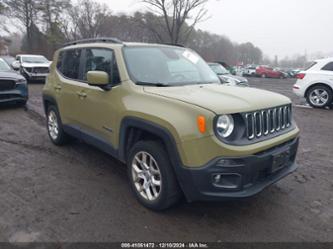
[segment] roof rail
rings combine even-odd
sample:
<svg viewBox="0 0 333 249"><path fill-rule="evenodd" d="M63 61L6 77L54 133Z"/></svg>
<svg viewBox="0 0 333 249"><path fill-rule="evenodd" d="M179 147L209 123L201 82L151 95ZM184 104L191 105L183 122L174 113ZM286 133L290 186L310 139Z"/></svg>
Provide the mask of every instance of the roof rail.
<svg viewBox="0 0 333 249"><path fill-rule="evenodd" d="M117 38L107 37L99 37L101 38L97 38L83 39L66 43L62 46L64 47L72 45L82 44L87 43L93 43L102 42L109 43L122 44L122 41Z"/></svg>
<svg viewBox="0 0 333 249"><path fill-rule="evenodd" d="M160 43L164 45L174 46L181 47L185 48L185 46L181 44L165 43Z"/></svg>

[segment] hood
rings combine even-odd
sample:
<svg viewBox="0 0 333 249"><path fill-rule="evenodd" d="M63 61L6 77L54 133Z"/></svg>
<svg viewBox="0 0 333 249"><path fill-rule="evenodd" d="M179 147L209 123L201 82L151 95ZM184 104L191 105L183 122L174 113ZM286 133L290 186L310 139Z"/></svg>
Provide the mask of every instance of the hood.
<svg viewBox="0 0 333 249"><path fill-rule="evenodd" d="M253 88L245 88L221 85L222 84L208 84L206 85L194 85L170 87L144 87L145 92L158 95L169 98L175 99L187 103L198 106L211 111L217 114L229 114L252 111L278 106L291 103L290 99L282 95L267 91Z"/></svg>
<svg viewBox="0 0 333 249"><path fill-rule="evenodd" d="M35 67L45 67L49 68L50 64L51 63L28 63L24 62L23 64L22 62L22 67L32 68Z"/></svg>
<svg viewBox="0 0 333 249"><path fill-rule="evenodd" d="M16 80L21 79L25 79L24 77L15 71L0 71L0 79L14 79Z"/></svg>

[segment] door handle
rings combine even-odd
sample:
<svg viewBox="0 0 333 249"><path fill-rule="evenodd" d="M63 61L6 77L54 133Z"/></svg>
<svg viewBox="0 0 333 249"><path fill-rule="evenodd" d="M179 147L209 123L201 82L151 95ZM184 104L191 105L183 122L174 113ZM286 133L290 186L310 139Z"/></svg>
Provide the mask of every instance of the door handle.
<svg viewBox="0 0 333 249"><path fill-rule="evenodd" d="M84 92L82 91L78 91L80 92L77 92L77 95L81 98L86 98L87 96L88 95Z"/></svg>
<svg viewBox="0 0 333 249"><path fill-rule="evenodd" d="M60 91L62 88L60 85L56 85L54 88L56 91Z"/></svg>

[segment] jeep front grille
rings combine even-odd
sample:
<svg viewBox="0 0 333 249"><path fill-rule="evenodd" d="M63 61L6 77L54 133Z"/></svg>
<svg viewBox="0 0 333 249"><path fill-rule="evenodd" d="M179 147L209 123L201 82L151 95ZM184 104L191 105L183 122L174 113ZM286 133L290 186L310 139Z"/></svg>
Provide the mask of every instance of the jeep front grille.
<svg viewBox="0 0 333 249"><path fill-rule="evenodd" d="M273 108L246 113L244 115L246 126L246 134L248 139L251 140L272 134L275 134L283 131L290 127L292 123L292 114L291 105L284 106Z"/></svg>

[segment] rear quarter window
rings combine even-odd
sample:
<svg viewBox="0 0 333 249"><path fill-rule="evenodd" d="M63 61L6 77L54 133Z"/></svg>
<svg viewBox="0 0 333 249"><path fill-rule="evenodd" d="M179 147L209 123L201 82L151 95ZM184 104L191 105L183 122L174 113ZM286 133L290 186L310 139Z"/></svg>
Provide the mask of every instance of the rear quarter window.
<svg viewBox="0 0 333 249"><path fill-rule="evenodd" d="M314 67L317 63L318 62L311 62L305 69L305 71L309 70Z"/></svg>
<svg viewBox="0 0 333 249"><path fill-rule="evenodd" d="M59 53L57 61L57 65L56 66L59 71L62 72L62 71L64 52L62 51L60 52Z"/></svg>
<svg viewBox="0 0 333 249"><path fill-rule="evenodd" d="M62 51L63 54L61 56L62 57L61 62L59 65L60 68L58 68L61 73L66 77L72 79L78 80L82 80L80 77L80 63L82 50L80 49L72 49L68 50ZM60 56L59 58L60 61Z"/></svg>
<svg viewBox="0 0 333 249"><path fill-rule="evenodd" d="M322 68L322 70L329 71L333 71L333 62L331 62L327 64Z"/></svg>

